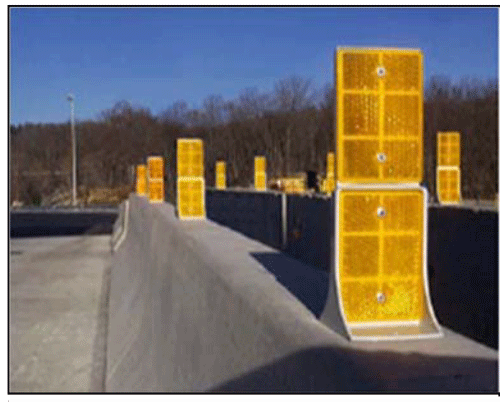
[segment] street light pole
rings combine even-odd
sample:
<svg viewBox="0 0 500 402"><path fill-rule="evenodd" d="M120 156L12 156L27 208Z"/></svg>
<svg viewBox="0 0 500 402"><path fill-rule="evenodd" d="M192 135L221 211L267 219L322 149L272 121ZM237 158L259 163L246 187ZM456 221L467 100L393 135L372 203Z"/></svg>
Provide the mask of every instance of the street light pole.
<svg viewBox="0 0 500 402"><path fill-rule="evenodd" d="M71 124L72 146L72 203L75 207L77 202L76 169L76 139L75 135L74 116L74 97L71 93L66 97L70 103L71 111Z"/></svg>

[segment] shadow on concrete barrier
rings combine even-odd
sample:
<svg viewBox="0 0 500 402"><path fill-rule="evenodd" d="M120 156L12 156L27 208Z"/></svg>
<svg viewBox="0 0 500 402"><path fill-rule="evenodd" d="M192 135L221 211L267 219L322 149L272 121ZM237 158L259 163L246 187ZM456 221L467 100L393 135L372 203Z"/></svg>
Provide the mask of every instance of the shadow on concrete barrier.
<svg viewBox="0 0 500 402"><path fill-rule="evenodd" d="M497 388L497 352L447 330L443 339L412 342L391 342L373 343L351 342L319 321L305 305L321 284L320 272L269 247L210 221L182 222L176 219L173 206L166 204L151 205L145 198L132 195L129 200L129 219L125 239L112 258L105 388L107 392L148 392L249 391L262 389L312 392L333 391L356 392L390 390L425 392L429 390L495 392ZM293 284L300 280L313 284L309 290ZM309 303L309 308L319 312L322 306ZM295 264L290 275L285 273L285 266ZM290 292L302 295L302 302Z"/></svg>
<svg viewBox="0 0 500 402"><path fill-rule="evenodd" d="M498 213L491 211L475 211L463 208L434 206L428 209L428 273L431 297L436 315L441 324L498 350ZM333 263L333 209L332 199L295 195L286 195L286 246L281 248L285 253L298 260L328 274ZM207 210L208 217L217 215L226 208L219 209L217 202L226 207L232 207L239 202L238 208L230 214L235 220L228 223L220 218L218 222L242 233L254 231L257 240L269 245L266 239L265 227L272 233L278 233L283 224L280 219L269 220L265 213L254 213L255 207L249 211L253 219L238 218L239 213L243 218L248 213L245 206L260 197L259 206L261 210L279 208L276 195L269 196L264 193L253 193L249 197L246 192L238 192L238 198L233 198L232 192L212 190L206 197L212 201ZM323 305L324 301L315 300L312 305L315 313L318 305ZM251 229L245 225L254 226L260 230ZM297 292L296 297L303 297L301 292ZM231 200L231 204L225 202L225 197ZM297 285L290 284L290 289Z"/></svg>
<svg viewBox="0 0 500 402"><path fill-rule="evenodd" d="M482 381L477 376L456 374L450 378L446 376L425 376L426 369L434 370L438 364L446 371L446 367L462 367L473 366L486 373L491 373L491 366L486 360L470 358L434 357L417 354L409 354L401 365L401 354L386 352L359 352L354 355L345 350L326 347L317 347L294 353L219 386L210 391L220 393L238 393L251 392L268 393L297 392L313 392L372 393L374 389L389 392L418 392L449 393L451 389L455 392L489 392ZM403 380L395 378L397 370L413 373L414 377ZM359 368L377 367L378 374ZM358 381L354 384L350 381L354 376ZM335 372L335 381L331 374ZM490 381L495 381L491 376Z"/></svg>
<svg viewBox="0 0 500 402"><path fill-rule="evenodd" d="M324 311L328 295L328 289L329 277L328 273L317 270L303 264L296 260L287 256L282 253L272 252L274 253L252 253L252 256L263 266L291 293L299 300L318 318L319 318Z"/></svg>

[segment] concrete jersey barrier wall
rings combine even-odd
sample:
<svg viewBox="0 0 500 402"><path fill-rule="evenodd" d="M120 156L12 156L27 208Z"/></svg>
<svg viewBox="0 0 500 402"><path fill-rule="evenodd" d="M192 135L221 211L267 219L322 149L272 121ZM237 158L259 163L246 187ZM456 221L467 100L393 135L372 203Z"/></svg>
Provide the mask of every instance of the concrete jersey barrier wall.
<svg viewBox="0 0 500 402"><path fill-rule="evenodd" d="M469 208L445 207L435 205L428 210L428 273L432 301L438 319L443 325L492 347L498 349L498 213L494 211L477 211ZM332 258L334 254L333 199L314 196L286 195L286 243L281 249L289 255L328 274L333 263ZM255 239L276 248L280 248L268 242L264 228L268 229L270 233L279 233L283 222L269 219L267 213L254 213L255 208L247 208L255 199L259 199L259 208L263 210L276 210L279 206L277 194L256 193L236 192L211 190L207 192L207 213L209 218L243 233L255 232ZM224 219L224 213L234 220ZM234 208L227 214L227 208Z"/></svg>
<svg viewBox="0 0 500 402"><path fill-rule="evenodd" d="M419 391L495 391L497 386L497 363L496 352L448 330L442 340L413 342L350 343L340 333L330 329L322 323L278 281L277 268L282 267L281 272L300 273L318 271L269 247L210 221L179 222L174 215L174 208L167 204L150 205L145 198L132 195L129 200L129 218L124 241L114 254L111 275L107 356L106 392L171 392L194 391L239 392L258 391L349 392L374 390Z"/></svg>

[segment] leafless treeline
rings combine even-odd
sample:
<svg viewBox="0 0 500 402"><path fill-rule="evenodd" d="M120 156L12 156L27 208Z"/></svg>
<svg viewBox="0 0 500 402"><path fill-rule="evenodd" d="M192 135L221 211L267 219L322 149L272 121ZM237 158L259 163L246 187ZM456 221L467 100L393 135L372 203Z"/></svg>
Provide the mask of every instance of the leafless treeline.
<svg viewBox="0 0 500 402"><path fill-rule="evenodd" d="M226 159L229 186L250 186L253 179L253 156L260 154L267 156L269 178L309 170L324 174L327 152L334 149L335 94L331 85L316 91L310 80L295 76L277 81L272 93L263 93L254 88L243 90L236 99L228 100L213 95L206 98L200 109L190 109L184 101L178 101L156 117L148 110L122 102L103 112L97 120L77 122L78 150L78 180L81 191L96 187L114 187L132 184L131 166L144 162L147 155L163 155L166 159L166 194L168 199L172 199L174 192L176 137L199 137L205 140L205 161L207 186L213 185L216 159ZM462 189L464 198L492 199L498 191L498 88L496 82L482 82L463 80L456 86L444 78L434 77L427 86L425 97L425 180L432 196L435 192L435 167L436 135L437 131L460 131L462 135ZM68 124L28 124L10 127L10 156L11 200L18 199L31 204L37 198L46 198L58 190L69 188L71 164L70 128Z"/></svg>

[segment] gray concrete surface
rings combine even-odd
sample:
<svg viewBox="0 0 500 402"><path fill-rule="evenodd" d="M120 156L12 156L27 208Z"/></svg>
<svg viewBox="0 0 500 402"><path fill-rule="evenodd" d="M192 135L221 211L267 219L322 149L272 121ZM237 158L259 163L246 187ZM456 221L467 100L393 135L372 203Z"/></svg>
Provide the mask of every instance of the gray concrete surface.
<svg viewBox="0 0 500 402"><path fill-rule="evenodd" d="M109 303L109 325L107 355L106 392L180 392L189 391L244 392L278 392L282 391L325 392L399 391L414 392L496 392L498 379L497 352L446 329L444 338L436 340L369 343L350 342L341 334L321 323L309 309L281 284L278 272L316 270L271 248L210 221L180 222L175 218L173 206L166 204L151 205L143 198L131 195L128 228L126 238L113 257Z"/></svg>
<svg viewBox="0 0 500 402"><path fill-rule="evenodd" d="M106 277L109 273L110 252L109 235L67 236L10 239L10 273L9 328L9 392L73 392L102 391L105 371L106 309Z"/></svg>
<svg viewBox="0 0 500 402"><path fill-rule="evenodd" d="M431 203L428 210L428 273L431 297L436 315L440 322L458 332L498 350L498 212L490 207L494 203L479 203L465 201L459 206L443 206ZM334 246L333 199L315 195L287 195L286 209L287 225L287 243L283 252L329 275L333 264ZM271 217L279 215L279 205L276 192L265 193L234 191L220 191L212 189L207 191L207 216L217 222L273 247L280 248L270 241L268 233L278 235L281 228L280 216L276 219ZM275 269L280 272L283 281L289 290L297 290L294 294L303 301L316 316L320 316L326 301L327 277L316 274L301 275ZM308 296L303 288L298 290L299 280L303 282L302 288L311 283L319 284L316 300ZM258 207L249 205L258 198ZM264 260L276 258L271 256L262 256ZM330 321L336 320L332 317L325 317Z"/></svg>

